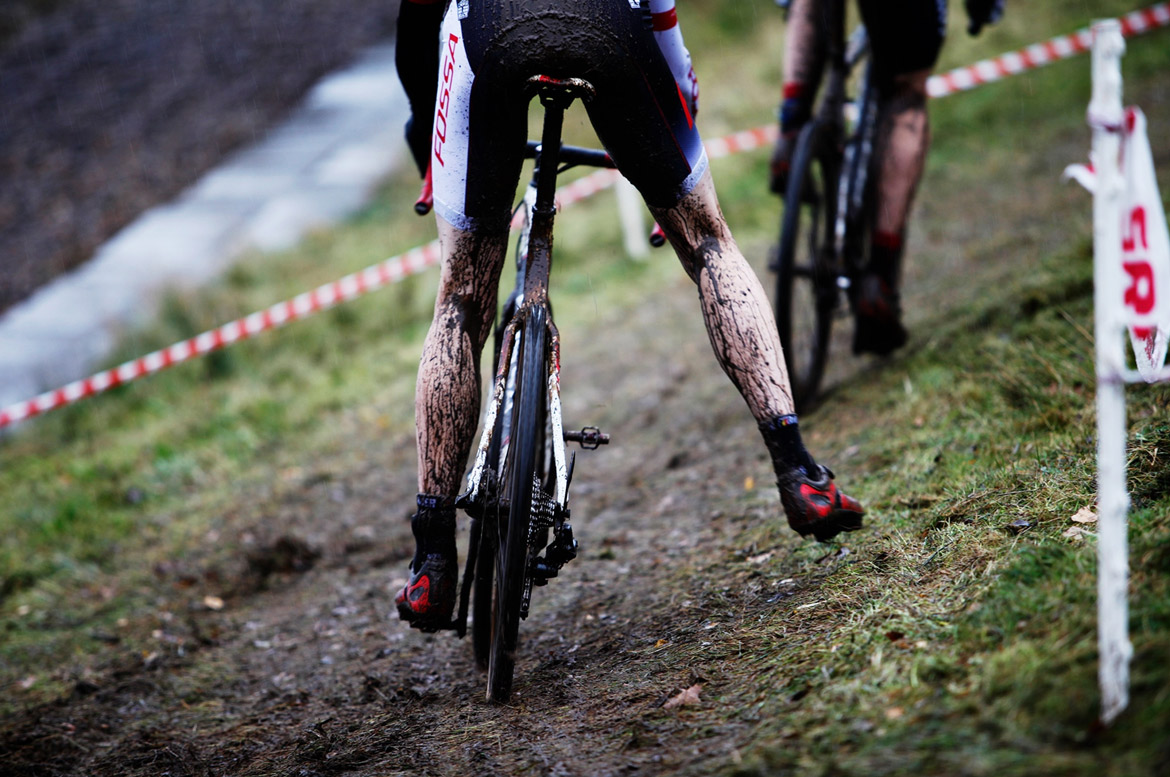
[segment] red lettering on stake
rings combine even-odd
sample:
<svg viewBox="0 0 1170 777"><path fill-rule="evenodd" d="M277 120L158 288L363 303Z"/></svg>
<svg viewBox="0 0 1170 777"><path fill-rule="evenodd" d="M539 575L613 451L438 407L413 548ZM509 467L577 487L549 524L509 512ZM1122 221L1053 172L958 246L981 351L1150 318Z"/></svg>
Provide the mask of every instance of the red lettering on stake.
<svg viewBox="0 0 1170 777"><path fill-rule="evenodd" d="M1141 206L1135 206L1130 213L1126 233L1123 237L1123 251L1132 252L1139 248L1144 249L1148 248L1145 209ZM1139 237L1141 245L1136 245Z"/></svg>
<svg viewBox="0 0 1170 777"><path fill-rule="evenodd" d="M1156 298L1153 269L1149 262L1145 260L1131 262L1123 262L1123 268L1130 276L1130 284L1124 294L1124 303L1140 315L1148 315L1154 307Z"/></svg>

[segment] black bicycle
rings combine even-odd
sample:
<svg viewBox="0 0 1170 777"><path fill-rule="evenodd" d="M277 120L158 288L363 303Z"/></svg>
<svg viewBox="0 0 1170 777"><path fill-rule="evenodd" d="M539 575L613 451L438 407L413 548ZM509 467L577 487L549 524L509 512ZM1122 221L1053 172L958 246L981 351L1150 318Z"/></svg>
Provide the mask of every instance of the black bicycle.
<svg viewBox="0 0 1170 777"><path fill-rule="evenodd" d="M533 587L545 585L579 550L571 527L568 494L576 457L566 455L566 441L592 450L610 440L594 426L570 432L564 430L560 394L560 342L548 295L557 175L577 165L614 168L613 162L605 151L561 145L564 113L575 99L590 100L595 90L587 81L536 76L528 84L545 109L541 142L528 142L527 157L535 159L535 171L517 212L521 226L516 255L516 282L495 328L493 364L494 381L491 399L484 411L483 430L465 492L456 503L471 516L470 543L454 627L461 637L466 631L469 613L475 658L488 672L487 699L506 703L512 690L520 621L528 616ZM426 184L415 211L429 211L430 186Z"/></svg>
<svg viewBox="0 0 1170 777"><path fill-rule="evenodd" d="M828 357L833 319L847 310L855 313L860 280L866 268L874 218L873 151L877 122L876 89L872 86L866 31L862 26L844 41L843 3L828 3L827 35L830 75L814 117L800 131L793 149L778 246L769 267L776 272L775 313L797 410L803 410L815 402ZM861 65L865 65L857 97L849 96L850 75ZM848 301L848 309L841 305L842 295Z"/></svg>

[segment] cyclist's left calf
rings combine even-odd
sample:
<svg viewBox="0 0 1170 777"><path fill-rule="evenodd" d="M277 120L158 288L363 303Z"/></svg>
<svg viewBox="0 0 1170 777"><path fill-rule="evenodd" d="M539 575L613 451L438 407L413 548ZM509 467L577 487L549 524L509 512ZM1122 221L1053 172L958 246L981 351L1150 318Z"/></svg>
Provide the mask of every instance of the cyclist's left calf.
<svg viewBox="0 0 1170 777"><path fill-rule="evenodd" d="M897 288L899 279L904 247L904 229L896 232L890 231L875 230L871 236L869 272L878 276L892 289Z"/></svg>

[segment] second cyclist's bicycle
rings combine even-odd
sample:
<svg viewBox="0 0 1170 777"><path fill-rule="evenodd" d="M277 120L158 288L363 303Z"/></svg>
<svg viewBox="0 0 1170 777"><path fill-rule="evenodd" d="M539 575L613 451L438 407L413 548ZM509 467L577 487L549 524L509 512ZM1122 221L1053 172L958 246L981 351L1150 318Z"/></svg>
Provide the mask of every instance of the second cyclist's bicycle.
<svg viewBox="0 0 1170 777"><path fill-rule="evenodd" d="M876 91L871 81L866 32L860 26L846 42L842 17L828 20L830 74L821 101L812 119L800 130L793 148L778 246L770 266L776 272L775 313L797 410L808 408L816 399L829 354L832 320L846 311L856 312L856 296L866 267L874 216L873 163L877 116ZM850 75L864 65L860 89L854 99L849 94Z"/></svg>

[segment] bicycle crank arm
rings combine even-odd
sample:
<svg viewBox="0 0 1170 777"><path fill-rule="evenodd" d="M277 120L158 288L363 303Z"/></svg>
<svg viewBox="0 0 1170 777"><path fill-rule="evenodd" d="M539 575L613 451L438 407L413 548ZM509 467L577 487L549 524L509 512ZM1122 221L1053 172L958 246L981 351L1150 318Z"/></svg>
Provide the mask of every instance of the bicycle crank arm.
<svg viewBox="0 0 1170 777"><path fill-rule="evenodd" d="M563 435L565 441L578 443L585 449L591 450L596 449L601 445L610 443L610 435L601 432L597 427L588 426L578 431L565 431Z"/></svg>

